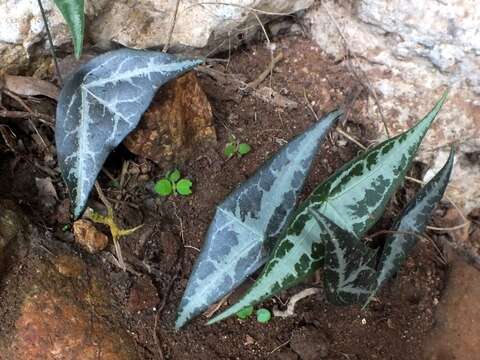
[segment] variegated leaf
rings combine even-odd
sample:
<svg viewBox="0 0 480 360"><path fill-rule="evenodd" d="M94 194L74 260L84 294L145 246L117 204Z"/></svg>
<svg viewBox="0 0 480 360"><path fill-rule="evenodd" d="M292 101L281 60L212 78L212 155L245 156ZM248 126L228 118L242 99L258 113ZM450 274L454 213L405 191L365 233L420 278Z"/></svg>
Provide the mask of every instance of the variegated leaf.
<svg viewBox="0 0 480 360"><path fill-rule="evenodd" d="M279 234L289 220L297 199L316 153L322 140L336 119L342 114L339 110L329 114L305 132L291 141L266 163L250 178L230 195L218 208L206 236L205 243L195 265L179 308L176 325L178 329L192 318L220 299L234 289L265 262Z"/></svg>
<svg viewBox="0 0 480 360"><path fill-rule="evenodd" d="M232 306L220 314L210 320L207 324L213 324L235 314L240 310L247 306L256 304L267 299L285 289L293 286L301 282L314 273L317 269L321 268L323 264L325 245L330 234L322 223L317 222L311 215L309 221L309 227L310 231L303 236L296 238L282 237L281 243L276 246L269 261L265 266L261 274L254 284L242 298Z"/></svg>
<svg viewBox="0 0 480 360"><path fill-rule="evenodd" d="M376 146L345 165L315 190L308 200L307 207L320 205L319 211L328 218L342 228L354 234L357 238L361 238L370 227L375 224L383 213L386 204L401 183L414 158L422 140L446 99L447 93L445 93L432 110L416 126L405 132ZM302 224L293 225L297 227Z"/></svg>
<svg viewBox="0 0 480 360"><path fill-rule="evenodd" d="M182 60L170 55L160 52L141 51L125 49L110 52L96 58L84 65L66 81L60 95L57 107L56 128L56 142L59 164L64 179L68 187L74 208L75 217L80 216L84 209L90 192L97 176L110 152L136 127L143 113L147 108L159 87L189 70L199 64L200 60L186 59Z"/></svg>
<svg viewBox="0 0 480 360"><path fill-rule="evenodd" d="M84 34L85 23L84 8L84 0L53 0L61 12L70 29L72 36L74 44L75 52L76 57L79 59L82 51Z"/></svg>
<svg viewBox="0 0 480 360"><path fill-rule="evenodd" d="M432 211L442 198L448 183L452 169L454 160L454 152L452 148L449 158L443 167L417 194L409 203L393 225L392 229L395 233L387 237L384 249L379 262L379 271L376 282L376 286L370 299L374 296L385 282L395 274L403 263L409 253L425 230Z"/></svg>
<svg viewBox="0 0 480 360"><path fill-rule="evenodd" d="M363 302L367 299L375 285L376 276L375 265L375 261L376 251L367 247L366 245L356 239L351 233L340 228L334 223L317 211L309 209L312 216L328 234L326 237L324 265L324 284L327 300L332 303L338 305L349 305Z"/></svg>
<svg viewBox="0 0 480 360"><path fill-rule="evenodd" d="M298 209L286 231L282 234L263 272L252 287L239 302L211 320L209 324L230 316L243 307L257 303L277 293L294 285L323 265L324 247L323 238L327 235L312 216L311 211L317 211L341 228L349 232L358 240L376 222L383 212L388 200L402 181L426 132L445 101L445 93L429 114L413 128L376 146L348 163L318 187Z"/></svg>

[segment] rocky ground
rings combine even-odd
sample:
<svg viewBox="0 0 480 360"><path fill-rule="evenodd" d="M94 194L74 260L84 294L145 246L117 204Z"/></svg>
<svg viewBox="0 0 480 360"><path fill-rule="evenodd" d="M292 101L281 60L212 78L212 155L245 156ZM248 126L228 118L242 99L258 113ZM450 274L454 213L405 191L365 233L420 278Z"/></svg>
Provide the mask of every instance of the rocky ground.
<svg viewBox="0 0 480 360"><path fill-rule="evenodd" d="M343 105L349 110L340 127L366 146L377 140L380 118L364 110L373 100L363 84L347 65L326 54L299 32L273 39L274 46L259 42L219 56L223 59L184 77L162 89L146 114L138 130L110 156L99 179L103 192L113 204L118 222L124 227L144 226L120 242L128 271L119 268L107 228L86 223L74 229L70 215L68 196L57 166L53 138L55 91L26 94L25 86L15 82L3 88L0 128L0 263L2 268L0 289L0 359L260 359L474 359L479 324L478 291L480 287L478 272L444 250L445 240L467 243L471 249L480 244L478 217L471 213L471 227L453 231L443 230L429 233L432 241L420 242L402 269L368 308L331 306L322 298L321 292L298 303L292 317L272 319L268 324L230 319L221 324L205 327L205 314L179 332L173 329L175 312L216 205L279 147L314 121L313 111L319 115ZM361 150L354 142L334 130L322 148L306 185L304 194ZM160 198L152 191L153 183L175 167L194 182L193 196ZM396 195L375 231L387 226L416 190L416 184L407 183ZM458 225L464 220L446 203L436 211L431 225L444 228ZM243 158L226 159L222 151L232 136L252 146L253 151ZM321 288L321 280L316 276L306 284L295 288L264 304L267 308L284 307L290 297L305 288ZM269 75L247 91L242 84L254 82L271 63L273 55L282 54ZM426 168L418 163L410 175L421 178ZM103 206L96 194L92 194L90 205L102 211ZM228 299L232 303L242 289ZM43 76L50 81L47 70Z"/></svg>

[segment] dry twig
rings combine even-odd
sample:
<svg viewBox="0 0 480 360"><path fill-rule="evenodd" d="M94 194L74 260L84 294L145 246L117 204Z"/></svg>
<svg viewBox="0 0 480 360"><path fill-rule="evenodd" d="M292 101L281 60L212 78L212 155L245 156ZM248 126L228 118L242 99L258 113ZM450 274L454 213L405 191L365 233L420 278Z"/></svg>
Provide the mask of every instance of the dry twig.
<svg viewBox="0 0 480 360"><path fill-rule="evenodd" d="M365 88L369 94L371 94L374 100L379 114L385 130L387 137L390 137L390 133L383 113L382 107L379 100L375 90L372 85L368 77L360 66L353 63L352 58L356 61L356 56L350 51L350 47L349 42L336 20L330 12L328 5L324 2L324 7L327 15L330 19L334 25L342 40L344 46L345 54L345 58L347 62L347 66L357 80L361 86Z"/></svg>
<svg viewBox="0 0 480 360"><path fill-rule="evenodd" d="M173 33L176 23L180 2L182 0L177 0L173 16L167 39L167 42L166 42L162 51L165 52L167 52L170 46L171 41Z"/></svg>
<svg viewBox="0 0 480 360"><path fill-rule="evenodd" d="M322 291L318 288L307 288L298 293L290 298L287 305L287 309L284 311L278 310L278 308L274 307L273 311L273 315L276 317L283 317L281 318L289 317L295 315L294 309L297 302L305 298L316 294Z"/></svg>

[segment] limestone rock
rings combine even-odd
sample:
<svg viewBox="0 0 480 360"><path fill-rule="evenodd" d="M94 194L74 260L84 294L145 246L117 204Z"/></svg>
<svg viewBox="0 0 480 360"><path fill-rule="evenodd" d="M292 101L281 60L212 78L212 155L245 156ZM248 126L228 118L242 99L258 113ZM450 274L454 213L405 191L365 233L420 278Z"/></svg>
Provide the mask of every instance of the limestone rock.
<svg viewBox="0 0 480 360"><path fill-rule="evenodd" d="M175 161L181 161L198 152L198 146L216 141L216 134L213 125L213 118L211 106L197 79L195 73L190 72L161 88L155 97L152 103L140 122L136 130L129 135L124 142L125 146L133 153L160 163L166 164Z"/></svg>
<svg viewBox="0 0 480 360"><path fill-rule="evenodd" d="M215 49L217 51L231 47L256 33L259 28L258 20L250 9L254 8L265 12L292 13L305 9L312 5L315 0L237 0L230 3L234 5L216 4L207 4L219 1L181 1L170 43L172 50L191 52L196 49L201 49L201 54L206 55ZM167 43L177 0L141 0L137 1L125 0L97 0L95 1L86 1L86 38L92 40L96 45L105 49L109 49L116 44L134 48L161 48ZM28 63L29 51L36 44L44 45L46 38L45 28L37 2L29 0L6 0L0 3L0 20L5 26L0 27L0 53L9 53L13 72L18 61ZM52 0L42 0L52 33L55 46L68 46L72 48L70 33L60 13ZM268 15L259 13L263 21L267 21ZM2 62L2 71L5 67L5 62ZM14 61L13 53L17 56Z"/></svg>
<svg viewBox="0 0 480 360"><path fill-rule="evenodd" d="M79 244L89 252L93 254L103 250L107 247L109 241L107 236L97 229L91 221L83 219L80 219L74 222L73 227L75 239Z"/></svg>
<svg viewBox="0 0 480 360"><path fill-rule="evenodd" d="M431 170L426 173L426 181L445 163L451 143L459 145L449 195L467 212L479 205L480 186L471 186L480 183L480 165L473 155L480 152L480 33L478 25L480 21L480 12L471 10L480 6L478 0L454 0L447 2L431 0L420 2L408 0L360 0L341 2L323 1L320 6L308 12L307 18L311 26L311 35L322 49L339 60L343 59L345 52L344 39L359 68L365 73L378 96L388 127L392 133L397 134L412 125L426 114L447 87L451 89L447 103L426 138L418 159L432 166ZM377 124L380 139L385 136L376 108L373 104L368 110L369 118Z"/></svg>

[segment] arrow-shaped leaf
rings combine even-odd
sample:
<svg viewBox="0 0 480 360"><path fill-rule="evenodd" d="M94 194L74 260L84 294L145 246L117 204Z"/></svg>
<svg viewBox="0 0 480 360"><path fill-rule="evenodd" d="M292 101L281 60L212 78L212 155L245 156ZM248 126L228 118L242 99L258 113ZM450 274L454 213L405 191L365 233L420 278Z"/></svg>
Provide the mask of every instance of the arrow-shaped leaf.
<svg viewBox="0 0 480 360"><path fill-rule="evenodd" d="M208 231L202 251L197 260L179 308L176 325L178 329L192 318L234 289L265 262L279 234L289 220L297 199L316 153L322 140L336 119L342 114L339 110L329 114L305 132L292 140L267 162L250 178L230 195L218 208Z"/></svg>
<svg viewBox="0 0 480 360"><path fill-rule="evenodd" d="M199 64L200 60L182 59L160 52L141 51L125 49L110 52L96 58L84 65L66 81L60 95L57 107L56 130L56 144L60 168L69 190L74 208L75 217L80 216L84 209L90 192L97 176L110 152L136 127L143 113L148 107L154 95L160 86L184 73Z"/></svg>
<svg viewBox="0 0 480 360"><path fill-rule="evenodd" d="M375 261L376 251L367 247L366 245L359 241L350 233L340 228L320 213L314 210L310 210L311 214L327 233L325 248L324 271L324 283L327 300L336 305L349 305L357 303L364 302L370 294L376 280Z"/></svg>
<svg viewBox="0 0 480 360"><path fill-rule="evenodd" d="M376 286L370 298L374 296L385 282L395 274L403 263L409 253L425 230L432 211L442 198L448 183L452 169L454 160L454 153L452 148L448 159L443 167L417 194L409 203L393 225L392 230L395 232L387 238L384 249L379 262L379 271L376 282Z"/></svg>
<svg viewBox="0 0 480 360"><path fill-rule="evenodd" d="M252 305L272 296L300 282L323 265L324 247L323 237L327 236L311 213L312 209L322 214L341 228L349 232L358 239L377 221L382 214L387 202L402 181L426 132L445 101L445 94L427 116L411 129L378 145L349 162L318 187L300 207L296 212L291 223L277 244L261 275L252 287L239 302L208 322L213 323L232 315L245 306Z"/></svg>
<svg viewBox="0 0 480 360"><path fill-rule="evenodd" d="M54 0L57 6L61 12L70 29L72 36L74 44L75 52L76 57L79 59L82 51L84 34L85 21L84 10L84 0Z"/></svg>

